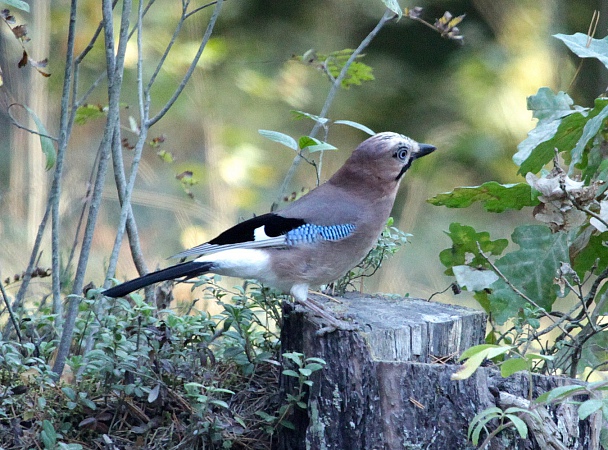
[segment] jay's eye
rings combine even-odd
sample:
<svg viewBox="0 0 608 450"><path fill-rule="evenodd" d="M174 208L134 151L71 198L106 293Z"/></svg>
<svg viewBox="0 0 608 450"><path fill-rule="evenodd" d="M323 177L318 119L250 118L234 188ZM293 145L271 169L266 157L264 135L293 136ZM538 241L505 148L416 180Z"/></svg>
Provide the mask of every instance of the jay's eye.
<svg viewBox="0 0 608 450"><path fill-rule="evenodd" d="M402 147L397 150L394 155L397 158L402 161L404 161L406 160L408 155L408 151L407 149Z"/></svg>

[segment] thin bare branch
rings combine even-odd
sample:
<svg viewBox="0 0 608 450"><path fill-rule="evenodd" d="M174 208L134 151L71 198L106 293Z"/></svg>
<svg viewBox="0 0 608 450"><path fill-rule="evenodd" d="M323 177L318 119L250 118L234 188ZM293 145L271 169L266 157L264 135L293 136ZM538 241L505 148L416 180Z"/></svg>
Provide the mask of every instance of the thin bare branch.
<svg viewBox="0 0 608 450"><path fill-rule="evenodd" d="M120 33L116 54L114 54L114 47L113 4L108 0L103 0L102 7L106 56L106 62L108 77L108 116L100 148L100 156L95 183L92 194L88 218L83 238L82 245L67 312L55 363L53 367L53 372L60 376L63 371L70 348L85 274L103 190L114 133L120 122L120 95L122 84L122 76L128 36L129 18L132 4L131 0L124 0L121 15ZM69 94L65 93L66 101Z"/></svg>
<svg viewBox="0 0 608 450"><path fill-rule="evenodd" d="M22 337L20 332L18 323L16 318L11 307L6 291L5 291L3 283L0 280L0 294L2 295L5 306L8 311L10 318L12 324L15 330L15 332L20 343L22 342ZM0 278L1 280L1 275Z"/></svg>
<svg viewBox="0 0 608 450"><path fill-rule="evenodd" d="M218 0L213 13L209 21L204 35L198 50L181 82L167 102L155 116L149 119L145 125L150 128L162 118L172 106L180 95L191 77L210 38L221 9L224 0Z"/></svg>
<svg viewBox="0 0 608 450"><path fill-rule="evenodd" d="M391 11L388 8L378 23L353 52L341 70L340 74L336 77L332 84L320 113L319 116L321 119L325 118L343 81L347 74L350 67L355 60L372 41L382 28L389 22L395 19L396 15ZM291 166L288 171L279 190L279 195L275 200L271 207L271 211L275 211L281 200L285 195L300 163L303 158L298 154L294 159ZM314 138L322 127L321 121L316 121L309 135Z"/></svg>
<svg viewBox="0 0 608 450"><path fill-rule="evenodd" d="M58 142L58 138L53 136L48 135L32 129L20 124L13 116L11 112L11 108L15 106L19 106L23 107L23 105L19 103L13 103L8 106L7 111L9 117L13 126L20 129L24 130L32 134L51 139L51 140Z"/></svg>

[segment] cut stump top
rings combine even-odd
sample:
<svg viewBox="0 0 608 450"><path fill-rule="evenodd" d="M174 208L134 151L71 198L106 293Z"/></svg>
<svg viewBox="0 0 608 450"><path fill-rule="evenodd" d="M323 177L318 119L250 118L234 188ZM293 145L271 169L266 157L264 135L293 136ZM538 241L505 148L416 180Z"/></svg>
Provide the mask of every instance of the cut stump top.
<svg viewBox="0 0 608 450"><path fill-rule="evenodd" d="M465 349L484 342L486 319L485 312L459 306L430 302L423 299L376 295L366 295L355 293L348 293L336 302L319 295L310 295L314 300L324 304L337 315L352 321L359 325L363 336L369 345L372 358L378 361L387 361L396 362L413 361L429 363L444 362L460 355Z"/></svg>

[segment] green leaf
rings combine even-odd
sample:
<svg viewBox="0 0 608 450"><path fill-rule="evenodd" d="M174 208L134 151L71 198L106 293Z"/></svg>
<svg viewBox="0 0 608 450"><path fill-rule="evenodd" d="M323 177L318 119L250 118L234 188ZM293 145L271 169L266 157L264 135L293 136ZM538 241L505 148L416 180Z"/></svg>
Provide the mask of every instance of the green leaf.
<svg viewBox="0 0 608 450"><path fill-rule="evenodd" d="M48 420L43 420L42 425L41 438L44 444L45 448L50 449L55 448L57 439L57 435L54 427L52 423Z"/></svg>
<svg viewBox="0 0 608 450"><path fill-rule="evenodd" d="M569 95L561 91L556 94L548 87L541 87L536 94L527 98L527 109L533 112L533 117L542 120L548 121L558 119L574 112L576 112L572 109L573 101Z"/></svg>
<svg viewBox="0 0 608 450"><path fill-rule="evenodd" d="M592 382L587 384L587 389L588 391L601 390L608 390L608 385L605 384L605 380L599 380L601 381Z"/></svg>
<svg viewBox="0 0 608 450"><path fill-rule="evenodd" d="M527 426L523 420L517 416L512 414L507 414L506 417L511 420L518 432L521 438L524 439L527 437L528 430Z"/></svg>
<svg viewBox="0 0 608 450"><path fill-rule="evenodd" d="M19 9L29 13L30 9L29 4L28 5L25 1L19 0L2 0L0 3L4 3L10 7Z"/></svg>
<svg viewBox="0 0 608 450"><path fill-rule="evenodd" d="M589 416L597 411L601 409L604 404L603 400L595 399L590 399L583 402L579 407L578 411L578 415L580 420L585 420Z"/></svg>
<svg viewBox="0 0 608 450"><path fill-rule="evenodd" d="M156 401L160 392L160 384L156 384L150 391L147 399L148 403L152 403Z"/></svg>
<svg viewBox="0 0 608 450"><path fill-rule="evenodd" d="M477 369L482 364L485 359L485 352L481 352L474 355L465 361L459 369L451 376L451 380L458 381L464 380L470 378Z"/></svg>
<svg viewBox="0 0 608 450"><path fill-rule="evenodd" d="M106 113L101 105L95 105L87 104L77 108L74 118L75 123L79 125L84 125L90 120L98 118L105 117Z"/></svg>
<svg viewBox="0 0 608 450"><path fill-rule="evenodd" d="M555 359L554 356L550 355L545 355L533 353L528 353L524 356L528 361L539 360L548 361L552 361Z"/></svg>
<svg viewBox="0 0 608 450"><path fill-rule="evenodd" d="M460 187L451 192L439 194L427 201L436 206L444 206L452 208L462 208L470 206L474 202L482 202L484 209L490 212L502 212L508 209L520 210L525 206L537 206L539 202L535 195L532 199L532 193L531 186L526 183L506 184L504 185L494 181L484 183L480 186L468 187Z"/></svg>
<svg viewBox="0 0 608 450"><path fill-rule="evenodd" d="M317 363L322 365L323 366L327 364L325 360L321 358L315 357L308 357L310 358L306 358L306 362L309 363ZM389 220L391 219L393 218L389 218Z"/></svg>
<svg viewBox="0 0 608 450"><path fill-rule="evenodd" d="M607 332L603 331L591 335L585 343L580 360L577 367L577 372L580 373L587 367L597 367L604 366L607 360L608 336ZM597 312L602 315L608 316L608 306L604 304L603 308ZM597 302L606 294L601 292L606 288L606 284L602 287L595 300Z"/></svg>
<svg viewBox="0 0 608 450"><path fill-rule="evenodd" d="M534 129L528 132L527 138L522 141L517 147L518 151L514 154L512 159L516 165L520 166L530 159L533 153L541 143L549 141L555 136L559 129L561 123L560 120L539 122ZM541 169L536 166L541 167L549 161L546 159L546 155L544 153L541 155L534 154L533 168L535 173ZM529 171L527 167L525 171L520 167L519 173L525 174Z"/></svg>
<svg viewBox="0 0 608 450"><path fill-rule="evenodd" d="M42 151L46 158L46 164L45 169L50 170L54 166L56 159L56 154L52 139L48 137L49 134L44 125L40 119L35 113L35 112L25 105L22 105L25 110L30 114L36 126L38 133L40 133L40 142Z"/></svg>
<svg viewBox="0 0 608 450"><path fill-rule="evenodd" d="M544 165L552 161L555 154L555 148L561 151L570 149L574 147L578 141L582 133L582 129L587 119L582 113L576 112L562 119L546 123L539 123L536 128L528 134L528 138L518 145L518 151L513 158L514 162L520 166L518 173L526 175L529 172L538 173Z"/></svg>
<svg viewBox="0 0 608 450"><path fill-rule="evenodd" d="M322 125L326 124L329 120L328 118L323 118L317 115L312 114L297 110L291 110L292 115L295 120L299 120L305 118L307 118L319 123Z"/></svg>
<svg viewBox="0 0 608 450"><path fill-rule="evenodd" d="M312 374L312 370L311 370L307 368L299 368L298 370L302 376L307 377L308 377Z"/></svg>
<svg viewBox="0 0 608 450"><path fill-rule="evenodd" d="M576 33L572 35L557 34L553 36L563 41L573 53L582 58L595 58L601 61L608 69L608 37L600 39L589 38L588 34Z"/></svg>
<svg viewBox="0 0 608 450"><path fill-rule="evenodd" d="M286 358L290 360L299 366L302 366L302 359L304 355L302 353L296 352L287 352L282 354L283 358Z"/></svg>
<svg viewBox="0 0 608 450"><path fill-rule="evenodd" d="M332 82L337 78L353 53L354 49L343 49L345 50L334 51L328 55L320 54L311 49L302 55L294 56L293 59L307 65L315 68L327 74ZM357 60L364 55L358 55L348 68L346 74L341 83L342 88L348 88L352 85L359 85L366 81L374 80L373 71L371 67Z"/></svg>
<svg viewBox="0 0 608 450"><path fill-rule="evenodd" d="M468 437L474 445L478 445L479 436L481 432L485 427L486 424L491 420L502 416L503 412L500 408L496 407L491 407L482 411L473 418L470 423L468 430Z"/></svg>
<svg viewBox="0 0 608 450"><path fill-rule="evenodd" d="M162 161L166 163L170 163L174 162L174 159L173 154L165 150L160 150L157 154Z"/></svg>
<svg viewBox="0 0 608 450"><path fill-rule="evenodd" d="M258 130L259 134L266 138L283 145L293 150L298 150L298 145L296 141L290 136L276 131L266 130Z"/></svg>
<svg viewBox="0 0 608 450"><path fill-rule="evenodd" d="M534 412L535 411L528 409L530 408L516 407L509 407L503 411L506 414L514 414L518 413L527 414L533 414ZM540 418L535 413L535 419L536 417Z"/></svg>
<svg viewBox="0 0 608 450"><path fill-rule="evenodd" d="M513 358L505 360L501 365L500 363L501 375L504 378L506 378L513 374L517 372L528 370L530 369L530 365L528 361L524 359L520 358Z"/></svg>
<svg viewBox="0 0 608 450"><path fill-rule="evenodd" d="M226 409L229 409L229 405L226 402L221 400L213 399L208 403L219 406Z"/></svg>
<svg viewBox="0 0 608 450"><path fill-rule="evenodd" d="M520 166L518 173L525 175L529 172L536 173L540 171L544 165L552 161L556 148L561 152L567 152L567 157L570 158L570 152L573 151L573 157L579 158L579 149L575 154L573 150L581 142L583 149L589 140L587 134L583 135L583 131L587 122L599 114L605 114L604 110L608 104L608 99L596 99L594 108L588 112L580 110L559 120L539 122L536 128L528 134L528 138L518 145L518 151L513 158L514 162ZM588 130L590 132L596 124L594 121ZM579 163L578 158L574 163Z"/></svg>
<svg viewBox="0 0 608 450"><path fill-rule="evenodd" d="M558 288L553 282L554 278L561 263L569 261L568 245L566 233L552 233L548 227L540 225L518 226L512 234L512 241L521 248L505 255L496 261L495 265L506 278L517 288L542 308L549 311L557 296ZM489 295L490 309L498 324L502 324L507 320L517 315L528 303L500 278L490 288L494 291Z"/></svg>
<svg viewBox="0 0 608 450"><path fill-rule="evenodd" d="M583 129L582 134L575 147L571 151L570 173L575 165L582 161L583 152L589 141L596 136L603 127L606 117L608 117L608 104L601 99L596 99L596 107L593 111L597 108L601 109L597 114L586 122Z"/></svg>
<svg viewBox="0 0 608 450"><path fill-rule="evenodd" d="M478 354L484 354L484 358L492 358L496 356L507 352L514 348L510 346L501 346L493 344L481 344L469 348L464 351L459 358L459 360L463 360L474 356ZM486 356L491 353L494 356Z"/></svg>
<svg viewBox="0 0 608 450"><path fill-rule="evenodd" d="M280 420L280 425L291 430L295 430L296 429L295 425L291 422L287 420L282 420L281 422Z"/></svg>
<svg viewBox="0 0 608 450"><path fill-rule="evenodd" d="M452 247L442 251L439 256L441 261L448 269L444 272L448 275L454 275L452 267L466 264L473 267L479 267L489 269L491 268L487 262L479 253L477 246L478 241L484 254L500 255L509 243L506 239L490 240L490 236L488 232L483 232L477 233L471 226L464 226L458 223L452 223L447 234L452 240Z"/></svg>
<svg viewBox="0 0 608 450"><path fill-rule="evenodd" d="M68 386L65 386L61 388L62 392L65 394L68 399L73 401L76 400L76 393L72 388Z"/></svg>
<svg viewBox="0 0 608 450"><path fill-rule="evenodd" d="M342 81L341 86L347 89L353 85L361 85L365 81L373 81L375 78L373 74L373 68L359 61L353 61L347 70L346 76ZM336 76L340 73L337 71Z"/></svg>
<svg viewBox="0 0 608 450"><path fill-rule="evenodd" d="M309 153L319 152L320 151L337 150L337 148L329 143L323 142L319 144L306 147Z"/></svg>
<svg viewBox="0 0 608 450"><path fill-rule="evenodd" d="M560 386L549 391L543 394L535 400L539 403L551 403L551 402L561 398L566 397L577 392L581 392L585 391L585 387L578 385L567 385L565 386Z"/></svg>
<svg viewBox="0 0 608 450"><path fill-rule="evenodd" d="M282 374L286 376L295 377L295 378L299 378L299 374L293 370L289 369L285 369L287 370L283 370Z"/></svg>
<svg viewBox="0 0 608 450"><path fill-rule="evenodd" d="M397 0L382 0L382 1L388 9L397 15L398 19L401 19L402 15L402 10Z"/></svg>
<svg viewBox="0 0 608 450"><path fill-rule="evenodd" d="M372 136L376 134L374 131L367 127L359 123L353 121L345 120L337 120L333 122L336 124L342 124L347 125L360 130Z"/></svg>
<svg viewBox="0 0 608 450"><path fill-rule="evenodd" d="M301 150L307 150L311 153L319 151L334 150L338 149L336 147L326 142L307 136L302 136L298 141L298 145Z"/></svg>
<svg viewBox="0 0 608 450"><path fill-rule="evenodd" d="M272 423L277 418L263 411L255 411L254 414L262 418L262 420L267 421L265 422ZM244 428L246 427L244 426L243 426Z"/></svg>
<svg viewBox="0 0 608 450"><path fill-rule="evenodd" d="M512 350L512 347L508 346L500 346L488 344L482 344L468 349L464 352L459 359L461 360L468 358L457 372L451 376L451 380L463 380L469 378L477 369L481 365L485 359L491 359L506 353Z"/></svg>
<svg viewBox="0 0 608 450"><path fill-rule="evenodd" d="M314 372L323 369L324 366L322 364L316 363L309 363L304 367L312 372Z"/></svg>
<svg viewBox="0 0 608 450"><path fill-rule="evenodd" d="M605 245L608 240L608 231L597 235L592 235L585 247L576 256L574 260L573 268L581 279L585 278L585 274L591 270L595 265L597 260L598 266L595 272L600 273L608 267L608 246Z"/></svg>

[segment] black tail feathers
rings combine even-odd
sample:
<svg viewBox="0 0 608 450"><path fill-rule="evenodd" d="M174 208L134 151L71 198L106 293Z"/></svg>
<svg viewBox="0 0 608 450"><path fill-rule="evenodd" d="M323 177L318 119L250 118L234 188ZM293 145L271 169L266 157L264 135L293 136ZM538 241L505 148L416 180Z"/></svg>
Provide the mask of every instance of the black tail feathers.
<svg viewBox="0 0 608 450"><path fill-rule="evenodd" d="M186 280L201 275L210 271L212 267L212 263L206 262L189 261L154 272L150 273L138 278L126 282L106 290L103 295L116 298L124 296L132 292L152 284L159 282L174 279L183 278Z"/></svg>

